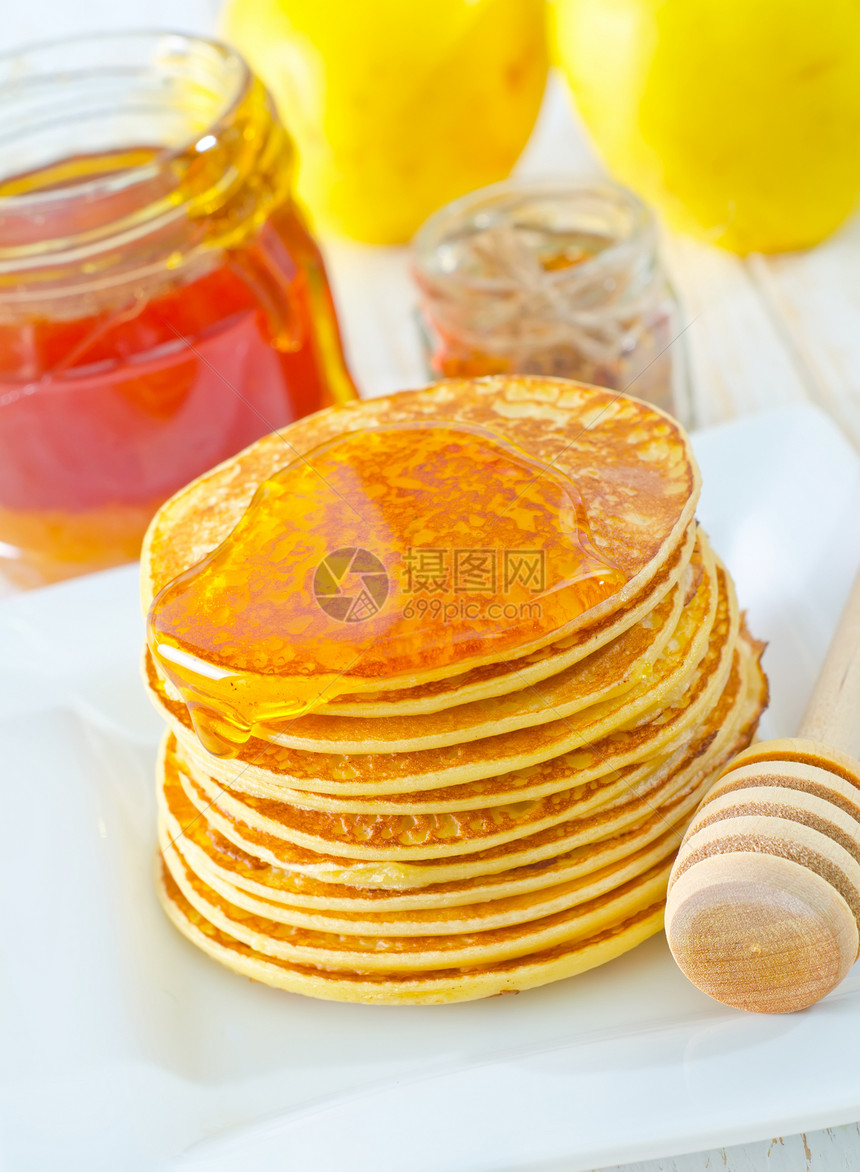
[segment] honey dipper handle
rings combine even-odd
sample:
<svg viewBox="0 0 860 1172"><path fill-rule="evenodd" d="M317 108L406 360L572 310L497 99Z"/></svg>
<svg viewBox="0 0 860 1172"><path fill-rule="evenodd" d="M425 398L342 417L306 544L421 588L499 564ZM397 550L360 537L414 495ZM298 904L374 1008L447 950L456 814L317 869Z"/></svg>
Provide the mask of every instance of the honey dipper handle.
<svg viewBox="0 0 860 1172"><path fill-rule="evenodd" d="M800 737L818 741L841 750L855 758L860 758L860 569L856 576L807 708L799 732Z"/></svg>

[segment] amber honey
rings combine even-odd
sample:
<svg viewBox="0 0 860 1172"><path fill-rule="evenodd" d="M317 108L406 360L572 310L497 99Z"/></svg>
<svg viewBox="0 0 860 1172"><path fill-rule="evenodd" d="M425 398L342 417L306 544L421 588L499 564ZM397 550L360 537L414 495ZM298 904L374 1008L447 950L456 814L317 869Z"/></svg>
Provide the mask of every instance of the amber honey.
<svg viewBox="0 0 860 1172"><path fill-rule="evenodd" d="M0 103L19 137L4 158L5 178L0 178L0 544L6 571L27 585L133 559L155 508L178 488L262 435L303 415L356 395L345 366L323 260L291 197L293 151L263 89L234 53L187 38L134 35L70 43L63 64L78 54L79 81L61 86L69 111L64 117L58 94L57 137L47 142L36 117L59 83L50 70L50 49L36 50L29 87L15 89L11 63L7 82L0 62Z"/></svg>
<svg viewBox="0 0 860 1172"><path fill-rule="evenodd" d="M476 426L439 421L347 433L292 461L262 485L231 535L209 556L162 589L149 613L148 640L159 669L183 695L203 744L216 754L231 754L261 725L274 725L320 707L339 693L447 675L467 664L496 661L539 643L620 588L625 576L594 548L583 502L574 482L557 468L535 460L501 436Z"/></svg>

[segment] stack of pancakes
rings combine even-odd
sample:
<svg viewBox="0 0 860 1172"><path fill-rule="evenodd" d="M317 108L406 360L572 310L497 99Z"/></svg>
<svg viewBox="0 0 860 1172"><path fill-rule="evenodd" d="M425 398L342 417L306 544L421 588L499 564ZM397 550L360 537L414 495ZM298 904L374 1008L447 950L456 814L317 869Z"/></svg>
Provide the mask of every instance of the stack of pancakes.
<svg viewBox="0 0 860 1172"><path fill-rule="evenodd" d="M170 918L188 938L225 965L263 982L325 999L395 1003L448 1002L525 989L579 972L617 956L660 929L669 870L686 827L716 772L750 742L768 694L757 644L746 631L730 579L694 519L700 481L686 436L674 422L647 403L561 380L491 377L323 411L263 440L182 491L161 509L150 528L143 554L143 605L229 537L258 487L285 464L285 439L293 453L305 453L343 433L391 424L453 420L488 429L572 478L586 507L594 547L623 571L623 585L527 653L452 664L442 673L377 681L375 689L343 690L313 712L255 732L234 758L214 757L202 747L181 696L146 652L146 687L169 726L158 765L161 898Z"/></svg>

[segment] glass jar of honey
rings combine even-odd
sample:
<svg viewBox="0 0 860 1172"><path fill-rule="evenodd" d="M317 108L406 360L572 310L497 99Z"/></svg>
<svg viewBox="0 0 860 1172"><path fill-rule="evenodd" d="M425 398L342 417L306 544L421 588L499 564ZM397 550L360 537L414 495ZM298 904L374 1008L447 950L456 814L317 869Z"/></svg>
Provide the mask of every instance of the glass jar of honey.
<svg viewBox="0 0 860 1172"><path fill-rule="evenodd" d="M0 110L3 148L0 166L0 571L25 586L133 560L153 512L172 492L264 434L320 407L354 398L322 259L291 196L295 153L265 90L235 51L213 42L172 34L149 33L94 37L32 48L0 59Z"/></svg>
<svg viewBox="0 0 860 1172"><path fill-rule="evenodd" d="M687 371L678 305L659 259L657 225L651 212L631 191L609 181L524 183L511 180L470 194L437 211L416 234L413 271L420 293L420 323L432 377L473 377L501 373L539 374L571 378L642 397L688 423Z"/></svg>

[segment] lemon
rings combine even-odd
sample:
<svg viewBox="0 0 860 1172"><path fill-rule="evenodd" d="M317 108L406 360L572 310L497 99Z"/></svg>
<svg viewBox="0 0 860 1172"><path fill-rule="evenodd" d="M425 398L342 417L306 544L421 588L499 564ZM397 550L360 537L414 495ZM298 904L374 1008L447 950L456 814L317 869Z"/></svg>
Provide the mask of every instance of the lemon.
<svg viewBox="0 0 860 1172"><path fill-rule="evenodd" d="M814 245L837 228L860 203L860 3L853 0L602 0L554 0L550 16L558 60L569 81L578 109L611 170L659 207L673 224L739 253L781 251Z"/></svg>
<svg viewBox="0 0 860 1172"><path fill-rule="evenodd" d="M435 208L467 191L506 177L527 141L540 105L547 70L543 0L332 0L231 0L224 15L224 30L271 91L300 152L297 191L318 227L375 244L406 241Z"/></svg>

